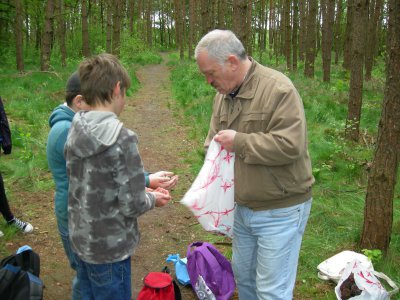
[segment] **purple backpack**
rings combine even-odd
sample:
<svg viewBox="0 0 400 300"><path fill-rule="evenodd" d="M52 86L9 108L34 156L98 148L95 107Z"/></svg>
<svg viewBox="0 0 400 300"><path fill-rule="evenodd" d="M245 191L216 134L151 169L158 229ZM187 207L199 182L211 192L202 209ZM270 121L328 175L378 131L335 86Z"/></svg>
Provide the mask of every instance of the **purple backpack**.
<svg viewBox="0 0 400 300"><path fill-rule="evenodd" d="M188 246L187 255L187 268L193 290L195 291L199 299L215 300L228 300L233 296L236 286L231 264L214 246L206 242L194 242Z"/></svg>

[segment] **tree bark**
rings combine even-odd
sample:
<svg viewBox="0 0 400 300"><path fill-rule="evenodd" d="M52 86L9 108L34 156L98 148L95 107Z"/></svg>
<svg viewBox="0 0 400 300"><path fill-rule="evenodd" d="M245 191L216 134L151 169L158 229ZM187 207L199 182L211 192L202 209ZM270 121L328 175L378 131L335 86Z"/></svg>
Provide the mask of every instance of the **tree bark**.
<svg viewBox="0 0 400 300"><path fill-rule="evenodd" d="M335 0L321 0L321 8L323 17L322 32L322 51L323 73L323 81L330 82L331 62L331 58L333 39L333 26L334 20Z"/></svg>
<svg viewBox="0 0 400 300"><path fill-rule="evenodd" d="M338 64L341 49L342 45L341 41L342 41L341 25L342 19L342 1L344 0L338 0L337 5L337 9L335 21L334 43L335 53L335 64Z"/></svg>
<svg viewBox="0 0 400 300"><path fill-rule="evenodd" d="M297 70L298 50L298 39L299 19L299 0L293 0L293 20L292 41L292 56L293 60L292 65L293 70L295 71Z"/></svg>
<svg viewBox="0 0 400 300"><path fill-rule="evenodd" d="M106 6L107 4L106 11L106 18L107 22L106 29L106 52L108 53L112 53L112 27L113 29L112 22L112 0L106 0Z"/></svg>
<svg viewBox="0 0 400 300"><path fill-rule="evenodd" d="M21 2L20 0L15 0L15 9L16 13L15 22L15 28L16 50L16 63L17 69L19 72L23 72L24 70L23 46L23 12Z"/></svg>
<svg viewBox="0 0 400 300"><path fill-rule="evenodd" d="M299 60L304 62L305 58L306 49L307 29L307 10L308 12L307 5L307 0L299 0L299 19L300 23L299 28L300 28L299 37Z"/></svg>
<svg viewBox="0 0 400 300"><path fill-rule="evenodd" d="M113 24L112 23L113 28L112 33L112 54L118 57L119 57L120 53L120 41L121 21L121 10L122 12L121 5L122 5L121 0L114 0L113 3L113 16L112 20Z"/></svg>
<svg viewBox="0 0 400 300"><path fill-rule="evenodd" d="M195 0L189 0L189 23L188 42L188 56L189 60L191 60L194 54L194 44L196 40L195 33L195 27L197 23L196 17L195 4Z"/></svg>
<svg viewBox="0 0 400 300"><path fill-rule="evenodd" d="M370 6L370 15L368 25L367 43L366 47L365 60L365 80L371 80L372 74L372 68L374 64L375 59L377 36L377 29L379 26L380 16L381 10L382 4L383 6L382 0L372 0Z"/></svg>
<svg viewBox="0 0 400 300"><path fill-rule="evenodd" d="M247 51L249 47L248 43L249 39L248 35L247 18L247 11L248 1L246 0L233 0L233 23L232 25L233 31L239 39L243 44L246 50Z"/></svg>
<svg viewBox="0 0 400 300"><path fill-rule="evenodd" d="M146 4L147 4L146 9L146 15L145 13L146 19L146 39L148 47L151 48L152 46L152 6L152 1L147 1Z"/></svg>
<svg viewBox="0 0 400 300"><path fill-rule="evenodd" d="M56 0L57 21L58 24L57 29L57 35L59 43L60 50L61 56L61 63L64 68L66 65L66 56L67 56L66 52L65 35L65 22L63 12L63 0Z"/></svg>
<svg viewBox="0 0 400 300"><path fill-rule="evenodd" d="M346 25L344 41L343 63L343 67L348 70L350 70L352 51L352 38L353 34L352 32L353 28L354 2L356 0L347 0L347 4Z"/></svg>
<svg viewBox="0 0 400 300"><path fill-rule="evenodd" d="M354 17L352 33L352 52L351 67L350 90L348 109L348 116L346 122L346 129L345 131L347 139L357 142L359 138L359 125L361 117L362 98L363 78L363 69L365 42L365 29L367 25L367 20L368 0L354 0Z"/></svg>
<svg viewBox="0 0 400 300"><path fill-rule="evenodd" d="M86 0L81 1L82 26L82 52L84 57L90 57L91 54L90 49L90 43L88 27L88 13Z"/></svg>
<svg viewBox="0 0 400 300"><path fill-rule="evenodd" d="M386 83L383 106L378 132L377 146L372 166L369 177L364 214L364 222L360 245L362 248L373 249L380 249L386 253L390 243L393 220L393 204L394 192L396 184L398 167L400 158L400 100L399 96L400 92L400 34L400 2L397 0L389 0L388 5L389 16L388 33L388 54Z"/></svg>
<svg viewBox="0 0 400 300"><path fill-rule="evenodd" d="M305 76L310 78L314 77L314 68L316 48L316 22L317 6L317 2L313 0L308 0L308 10L307 25L306 48L306 56L304 74Z"/></svg>
<svg viewBox="0 0 400 300"><path fill-rule="evenodd" d="M51 44L53 33L53 28L54 8L54 4L53 0L47 0L45 19L42 39L41 56L41 70L44 71L48 71L49 69L51 50Z"/></svg>
<svg viewBox="0 0 400 300"><path fill-rule="evenodd" d="M289 0L284 0L283 12L283 16L284 24L283 23L284 29L284 52L286 60L286 66L287 70L291 70L292 66L291 55L291 30L290 17L290 13L291 1Z"/></svg>

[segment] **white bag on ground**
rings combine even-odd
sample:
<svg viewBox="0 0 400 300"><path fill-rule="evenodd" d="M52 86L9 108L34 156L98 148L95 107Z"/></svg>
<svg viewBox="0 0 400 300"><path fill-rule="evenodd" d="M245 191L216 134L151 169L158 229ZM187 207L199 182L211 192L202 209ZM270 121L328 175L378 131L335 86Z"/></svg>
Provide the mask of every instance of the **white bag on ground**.
<svg viewBox="0 0 400 300"><path fill-rule="evenodd" d="M212 140L209 146L204 163L198 175L190 188L184 196L181 202L191 210L205 230L232 237L233 216L235 207L234 200L234 153L226 151L220 144Z"/></svg>
<svg viewBox="0 0 400 300"><path fill-rule="evenodd" d="M348 263L335 289L335 293L338 300L350 299L353 300L386 300L390 299L390 296L398 292L398 288L394 282L384 274L374 271L369 268L365 267L363 263L357 259L356 259ZM391 292L387 292L377 277L379 277L386 280L389 285L394 289Z"/></svg>
<svg viewBox="0 0 400 300"><path fill-rule="evenodd" d="M318 277L323 280L331 280L337 283L341 277L348 263L354 260L354 259L358 259L365 268L372 271L374 270L371 262L368 257L362 254L353 251L345 250L329 258L322 262L317 266L318 272Z"/></svg>

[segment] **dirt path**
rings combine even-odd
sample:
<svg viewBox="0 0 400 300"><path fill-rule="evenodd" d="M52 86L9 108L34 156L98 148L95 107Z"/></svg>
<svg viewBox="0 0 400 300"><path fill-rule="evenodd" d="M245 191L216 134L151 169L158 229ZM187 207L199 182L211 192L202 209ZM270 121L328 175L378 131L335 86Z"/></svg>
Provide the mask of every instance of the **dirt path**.
<svg viewBox="0 0 400 300"><path fill-rule="evenodd" d="M172 109L173 105L171 97L169 77L170 73L164 59L163 64L144 66L137 71L137 75L141 83L141 89L132 97L127 99L126 106L121 118L125 125L137 133L139 137L139 150L146 170L150 172L161 170L170 170L176 172L180 178L178 185L172 194L174 200L167 207L157 208L142 216L139 220L142 237L140 244L133 256L132 263L132 279L134 300L142 285L142 279L149 271L159 271L167 264L173 271L173 265L165 262L168 255L179 253L181 257L186 256L186 248L189 243L201 239L192 226L196 221L192 215L179 201L189 186L192 179L182 158L182 153L187 151L193 147L186 139L186 128L179 125ZM6 244L7 252L13 252L21 246L27 244L41 255L41 277L45 283L44 300L59 300L70 299L71 285L73 274L67 262L57 230L54 214L53 191L39 194L23 191L15 193L15 214L31 221L35 228L34 234L28 235L19 235L11 242ZM195 299L190 288L181 287L182 299L187 300ZM30 208L29 213L25 210L21 209L28 200Z"/></svg>

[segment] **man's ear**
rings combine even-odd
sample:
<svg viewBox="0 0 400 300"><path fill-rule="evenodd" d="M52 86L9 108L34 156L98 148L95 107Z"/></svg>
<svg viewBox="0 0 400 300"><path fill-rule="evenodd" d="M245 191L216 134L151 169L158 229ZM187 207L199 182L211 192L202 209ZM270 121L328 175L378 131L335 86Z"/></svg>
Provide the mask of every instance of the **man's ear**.
<svg viewBox="0 0 400 300"><path fill-rule="evenodd" d="M229 55L227 59L227 60L229 63L233 71L235 71L239 68L240 62L239 58L237 56L233 55Z"/></svg>

